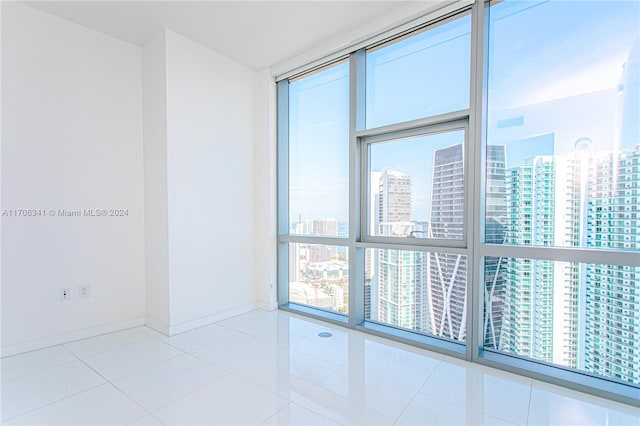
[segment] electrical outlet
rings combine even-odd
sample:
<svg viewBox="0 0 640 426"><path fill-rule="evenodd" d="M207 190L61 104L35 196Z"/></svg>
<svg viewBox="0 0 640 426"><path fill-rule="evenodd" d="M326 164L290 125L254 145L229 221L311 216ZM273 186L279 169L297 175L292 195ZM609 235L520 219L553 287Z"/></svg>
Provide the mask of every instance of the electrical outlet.
<svg viewBox="0 0 640 426"><path fill-rule="evenodd" d="M91 293L90 292L90 287L89 285L85 285L83 286L79 286L79 298L81 299L86 298L90 298Z"/></svg>
<svg viewBox="0 0 640 426"><path fill-rule="evenodd" d="M65 288L61 288L60 293L60 300L63 301L69 301L71 298L71 288L69 287Z"/></svg>

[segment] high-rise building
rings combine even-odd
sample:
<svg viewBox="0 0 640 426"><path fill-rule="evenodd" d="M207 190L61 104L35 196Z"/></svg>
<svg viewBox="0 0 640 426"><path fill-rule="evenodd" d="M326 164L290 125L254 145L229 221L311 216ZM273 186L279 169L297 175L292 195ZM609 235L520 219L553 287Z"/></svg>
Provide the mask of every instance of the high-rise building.
<svg viewBox="0 0 640 426"><path fill-rule="evenodd" d="M532 260L515 258L508 259L497 259L495 262L506 261L506 274L505 297L501 335L501 350L510 351L525 356L532 356L532 348L533 309L532 305L533 289ZM530 244L533 239L532 219L533 215L533 168L531 164L510 168L507 172L506 178L507 198L509 208L507 216L507 241L511 244Z"/></svg>
<svg viewBox="0 0 640 426"><path fill-rule="evenodd" d="M389 249L378 249L379 302L378 307L378 321L404 328L420 331L429 331L429 318L426 311L425 292L427 277L428 253L416 251ZM403 234L407 235L413 231L426 232L426 227L425 223L406 222L380 223L381 235L391 236Z"/></svg>
<svg viewBox="0 0 640 426"><path fill-rule="evenodd" d="M378 272L376 250L365 250L365 264L364 293L365 319L369 319L378 320ZM371 172L369 184L369 231L371 235L375 235L378 231L379 227L380 180L383 172Z"/></svg>
<svg viewBox="0 0 640 426"><path fill-rule="evenodd" d="M634 339L640 326L640 268L606 264L588 264L584 266L585 310L584 326L588 331L584 337L584 368L588 371L628 382L640 383L640 342ZM623 250L640 250L640 150L640 144L634 149L600 156L595 159L589 186L588 231L587 246Z"/></svg>
<svg viewBox="0 0 640 426"><path fill-rule="evenodd" d="M397 170L385 170L382 174L379 181L378 200L378 224L385 222L409 222L411 219L411 177ZM380 229L376 230L379 234Z"/></svg>
<svg viewBox="0 0 640 426"><path fill-rule="evenodd" d="M447 253L430 253L429 282L427 289L428 310L431 316L431 332L435 335L457 340L464 340L466 332L466 284L467 262L466 256ZM464 239L464 156L462 143L434 151L431 205L430 237L440 239Z"/></svg>
<svg viewBox="0 0 640 426"><path fill-rule="evenodd" d="M309 221L309 225L310 233L313 235L334 236L338 236L338 229L337 220L332 218L327 219L316 219Z"/></svg>
<svg viewBox="0 0 640 426"><path fill-rule="evenodd" d="M640 268L607 264L592 264L516 258L495 259L489 264L506 263L504 304L499 349L629 382L640 382L640 374L635 367L640 363L640 350L632 335L640 325ZM526 164L508 169L506 179L507 199L506 244L564 247L587 247L622 250L640 250L640 144L634 149L609 152L592 150L582 142L572 154L551 156L536 156Z"/></svg>
<svg viewBox="0 0 640 426"><path fill-rule="evenodd" d="M506 236L507 204L506 199L506 154L504 145L488 145L486 155L486 181L485 210L486 214L485 231L485 243L490 244L504 244ZM500 342L505 291L506 273L506 262L501 258L492 257L484 259L484 288L485 294L484 317L484 348L501 348Z"/></svg>
<svg viewBox="0 0 640 426"><path fill-rule="evenodd" d="M296 282L300 281L300 245L292 242L289 246L289 282Z"/></svg>
<svg viewBox="0 0 640 426"><path fill-rule="evenodd" d="M376 280L376 287L377 310L375 320L400 327L421 331L428 331L428 316L424 311L426 306L424 296L424 291L427 280L427 253L404 250L378 249L375 261L377 267ZM387 170L380 174L377 197L378 203L377 236L406 237L415 231L426 232L426 224L411 222L411 177L399 171Z"/></svg>
<svg viewBox="0 0 640 426"><path fill-rule="evenodd" d="M578 330L579 302L579 273L576 264L543 260L511 258L506 260L507 273L506 277L501 349L549 362L574 367L576 363L575 341ZM525 164L508 169L506 182L508 203L506 240L507 244L550 246L574 246L579 243L580 189L576 182L580 182L581 157L536 156Z"/></svg>
<svg viewBox="0 0 640 426"><path fill-rule="evenodd" d="M621 150L598 158L590 175L589 190L587 246L621 250L640 250L640 130L638 126L638 117L640 113L640 101L638 95L640 88L640 43L636 40L623 67L617 90L617 125L616 144ZM640 343L637 338L640 327L640 268L607 264L588 264L583 266L586 284L584 298L584 328L589 331L581 340L584 346L582 362L587 371L633 383L640 384Z"/></svg>

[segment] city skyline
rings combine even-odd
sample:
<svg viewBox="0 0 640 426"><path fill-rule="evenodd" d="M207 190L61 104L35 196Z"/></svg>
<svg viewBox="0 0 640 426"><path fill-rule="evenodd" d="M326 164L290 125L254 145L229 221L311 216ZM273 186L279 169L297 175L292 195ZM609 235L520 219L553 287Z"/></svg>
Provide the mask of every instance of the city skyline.
<svg viewBox="0 0 640 426"><path fill-rule="evenodd" d="M485 151L471 160L483 163L481 212L473 211L483 223L481 235L475 244L549 247L549 257L539 259L520 249L521 257L483 257L484 304L482 345L484 349L508 353L636 384L640 383L640 348L636 339L640 323L640 267L599 264L550 260L556 248L582 248L640 252L640 129L638 125L640 81L638 34L621 29L640 11L640 5L616 3L612 8L587 2L580 23L598 23L574 38L568 23L573 22L562 2L503 2L491 7L488 98ZM361 219L369 222L365 232L374 237L423 238L463 240L467 237L465 205L470 198L466 192L466 157L469 140L463 129L451 124L450 129L408 137L390 135L384 142L364 142L368 150L360 166L368 168L368 182L362 186ZM445 245L436 251L375 248L375 243L364 250L364 290L366 320L459 342L466 340L467 286L467 256L449 252ZM345 238L350 225L346 219L349 197L345 170L333 165L330 172L315 176L313 171L290 186L290 211L291 235L326 235L300 225L314 219L335 221ZM535 31L527 21L531 15L564 24L553 37L560 37L563 42L532 45ZM339 183L342 189L333 193L330 204L322 196L306 204L297 202L298 192L311 188L335 188ZM347 155L348 135L340 133L342 139L313 148L330 150L341 145L342 155ZM313 158L311 151L296 151L298 178L306 172L302 165ZM544 69L529 58L512 62L523 55L513 50L528 45L530 57L544 58ZM412 117L399 102L388 103L398 108L393 117ZM464 36L464 17L454 29L456 40ZM334 73L334 83L346 84L347 72ZM307 276L307 283L318 289L317 274ZM313 265L311 250L297 258ZM347 268L346 259L338 259L338 253L329 257ZM341 293L323 284L326 295ZM379 62L366 72L378 72ZM329 277L329 264L320 266ZM312 186L296 186L304 180ZM312 198L320 195L312 190L308 195ZM386 57L392 63L393 52Z"/></svg>
<svg viewBox="0 0 640 426"><path fill-rule="evenodd" d="M606 92L612 96L618 91L625 64L631 65L630 58L637 60L637 22L640 17L640 5L636 2L588 2L582 7L580 16L576 16L567 2L541 2L516 1L502 3L491 8L491 40L488 97L489 101L488 120L494 125L501 120L521 117L517 110L541 106L537 113L540 122L557 120L561 115L566 123L580 122L593 128L589 131L594 146L605 149L612 140L604 129L612 130L614 117L609 117L609 110L597 107L602 100L589 103L579 97L597 92ZM307 213L319 218L335 218L341 223L348 224L348 66L346 62L324 71L293 82L290 87L291 112L290 175L290 218ZM438 75L438 89L447 97L468 96L468 90L445 75ZM405 102L390 102L385 109L396 117L413 117L416 112L416 104ZM399 93L413 93L419 85L418 75L395 79ZM565 145L556 144L556 153L567 153L582 135L577 135ZM555 23L553 31L541 34L537 25L538 19ZM574 35L573 28L589 28L588 42ZM636 121L627 123L629 128L637 127L638 109L624 108ZM573 106L553 104L566 98L575 98ZM509 139L491 141L495 146ZM443 99L435 91L433 99ZM554 40L562 40L561 47ZM627 90L635 90L627 84Z"/></svg>
<svg viewBox="0 0 640 426"><path fill-rule="evenodd" d="M634 295L640 281L640 271L625 267L511 258L485 258L485 321L485 347L531 357L543 361L636 382L640 379L633 366L640 362L628 349L636 346L627 336L640 321L634 310ZM528 164L501 171L503 147L493 147L493 179L499 190L493 197L503 194L502 202L493 202L494 211L502 213L503 226L492 228L492 238L508 244L537 244L560 246L576 246L585 241L589 247L640 249L640 215L630 210L629 200L640 198L640 144L635 150L605 155L600 152L577 150L569 156L536 156ZM466 274L455 275L466 268L461 255L371 248L375 273L368 275L367 319L454 340L465 340L464 321L466 297ZM411 182L408 176L397 171L387 171L380 176L378 204L380 235L408 235L415 231L433 234L433 226L443 219L435 213L431 224L411 222L410 217ZM618 353L619 366L614 367L599 361L598 354L614 350ZM607 176L623 176L616 186L609 183ZM606 330L597 339L591 338L591 330ZM549 190L557 181L566 185L560 190ZM440 165L451 167L457 159L449 155L449 161ZM316 261L325 262L335 259L335 255L328 255ZM610 231L605 232L600 224L605 218ZM609 287L612 277L618 277L615 289ZM397 203L397 209L384 208L391 201ZM585 235L587 228L598 228L598 232ZM589 180L582 185L586 171ZM456 178L449 175L449 185ZM340 267L348 269L346 261ZM621 192L624 196L610 197Z"/></svg>

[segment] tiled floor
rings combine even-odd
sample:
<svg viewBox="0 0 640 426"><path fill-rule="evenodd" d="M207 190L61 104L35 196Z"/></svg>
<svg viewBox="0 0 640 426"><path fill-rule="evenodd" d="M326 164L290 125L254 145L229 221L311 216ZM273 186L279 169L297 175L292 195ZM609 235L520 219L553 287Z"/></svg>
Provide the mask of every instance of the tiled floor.
<svg viewBox="0 0 640 426"><path fill-rule="evenodd" d="M101 424L161 425L165 424L214 425L256 424L279 425L386 424L409 425L521 424L540 425L640 425L640 409L615 403L496 370L487 368L282 312L255 311L222 322L169 338L143 327L97 337L8 358L2 360L2 424L49 424L78 425ZM318 337L320 331L332 332L332 338Z"/></svg>

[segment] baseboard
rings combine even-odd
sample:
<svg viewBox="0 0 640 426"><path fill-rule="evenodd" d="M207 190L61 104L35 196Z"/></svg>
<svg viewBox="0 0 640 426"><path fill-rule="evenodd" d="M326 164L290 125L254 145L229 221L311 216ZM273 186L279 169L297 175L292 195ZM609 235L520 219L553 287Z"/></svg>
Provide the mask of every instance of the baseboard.
<svg viewBox="0 0 640 426"><path fill-rule="evenodd" d="M2 347L0 351L0 357L6 357L75 341L145 325L165 335L169 336L181 333L218 322L239 315L258 309L269 311L274 310L277 306L272 306L268 303L260 303L258 304L250 304L176 325L172 326L167 329L166 325L154 323L150 318L142 318L105 325L62 334L50 337Z"/></svg>
<svg viewBox="0 0 640 426"><path fill-rule="evenodd" d="M273 311L277 309L278 307L276 302L263 302L258 304L258 309L264 310L267 311Z"/></svg>
<svg viewBox="0 0 640 426"><path fill-rule="evenodd" d="M187 321L170 327L169 334L171 336L215 323L239 315L258 309L263 309L257 304L248 304L243 306L211 315L199 318L195 320Z"/></svg>
<svg viewBox="0 0 640 426"><path fill-rule="evenodd" d="M162 323L157 321L149 317L145 317L145 326L146 326L166 336L169 336L169 328L167 324L163 322Z"/></svg>
<svg viewBox="0 0 640 426"><path fill-rule="evenodd" d="M144 325L146 320L142 318L131 320L123 321L67 333L60 334L55 336L30 341L1 347L0 357L10 356L71 342L127 329Z"/></svg>

